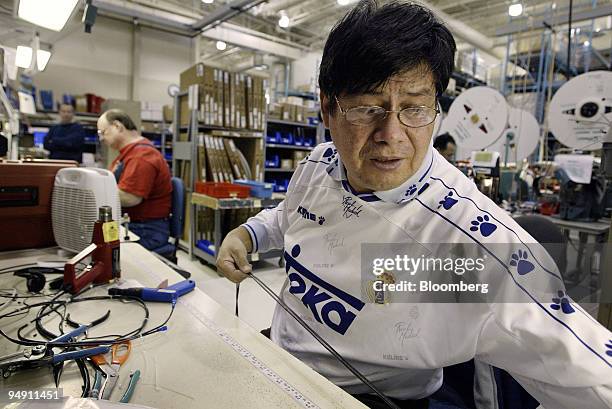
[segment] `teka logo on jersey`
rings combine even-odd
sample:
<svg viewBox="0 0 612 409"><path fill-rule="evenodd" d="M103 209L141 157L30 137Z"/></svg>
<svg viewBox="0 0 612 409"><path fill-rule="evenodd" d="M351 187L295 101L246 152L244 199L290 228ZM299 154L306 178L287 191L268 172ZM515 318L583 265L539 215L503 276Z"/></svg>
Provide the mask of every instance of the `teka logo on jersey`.
<svg viewBox="0 0 612 409"><path fill-rule="evenodd" d="M325 222L325 218L323 216L319 216L317 221L317 217L316 214L310 212L305 208L301 206L299 206L296 212L302 216L302 218L307 219L309 220L318 222L319 225L321 225Z"/></svg>
<svg viewBox="0 0 612 409"><path fill-rule="evenodd" d="M344 335L356 317L355 313L348 308L352 307L357 312L362 310L365 304L359 299L337 288L323 280L305 267L295 259L299 256L301 250L299 245L294 245L290 254L285 251L284 256L286 263L285 268L291 283L288 291L296 296L302 294L301 300L311 311L314 317L319 323L323 323L333 330ZM289 272L292 268L295 272ZM311 283L307 283L306 279Z"/></svg>

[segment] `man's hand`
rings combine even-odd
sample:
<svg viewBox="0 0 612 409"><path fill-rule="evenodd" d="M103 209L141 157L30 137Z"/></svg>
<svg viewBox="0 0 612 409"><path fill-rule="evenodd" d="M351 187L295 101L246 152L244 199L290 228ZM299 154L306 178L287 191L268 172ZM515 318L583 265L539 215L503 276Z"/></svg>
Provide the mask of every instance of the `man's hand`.
<svg viewBox="0 0 612 409"><path fill-rule="evenodd" d="M252 245L250 236L248 232L244 227L240 226L229 233L225 238L219 250L216 265L218 269L226 278L235 283L239 283L247 277L247 274L252 272L252 268L247 259L247 255L252 249Z"/></svg>

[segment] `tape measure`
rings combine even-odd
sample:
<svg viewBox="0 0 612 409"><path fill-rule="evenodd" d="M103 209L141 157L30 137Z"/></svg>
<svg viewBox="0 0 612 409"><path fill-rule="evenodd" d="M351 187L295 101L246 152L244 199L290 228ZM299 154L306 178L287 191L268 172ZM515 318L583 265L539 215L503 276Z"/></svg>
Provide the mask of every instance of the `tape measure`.
<svg viewBox="0 0 612 409"><path fill-rule="evenodd" d="M181 298L178 303L183 305L194 317L223 340L228 345L256 368L261 373L278 387L290 396L299 404L304 408L313 409L318 409L319 407L306 397L299 391L262 362L254 355L208 318L200 308L186 299ZM201 292L197 287L195 292Z"/></svg>

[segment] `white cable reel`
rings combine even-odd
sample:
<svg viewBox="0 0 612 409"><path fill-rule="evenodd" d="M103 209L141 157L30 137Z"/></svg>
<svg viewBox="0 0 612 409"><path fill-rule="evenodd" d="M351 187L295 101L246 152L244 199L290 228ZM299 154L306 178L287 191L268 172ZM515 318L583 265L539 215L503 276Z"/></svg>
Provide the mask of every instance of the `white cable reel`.
<svg viewBox="0 0 612 409"><path fill-rule="evenodd" d="M593 71L577 76L566 83L553 95L548 114L548 122L552 133L559 142L570 148L589 151L601 149L603 139L609 129L612 122L612 72L606 71Z"/></svg>

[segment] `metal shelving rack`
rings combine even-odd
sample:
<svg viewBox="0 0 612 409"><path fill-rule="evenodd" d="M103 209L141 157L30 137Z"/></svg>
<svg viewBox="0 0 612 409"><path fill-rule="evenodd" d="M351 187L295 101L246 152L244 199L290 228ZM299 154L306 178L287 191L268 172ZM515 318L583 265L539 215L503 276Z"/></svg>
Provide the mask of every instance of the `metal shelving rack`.
<svg viewBox="0 0 612 409"><path fill-rule="evenodd" d="M191 203L194 210L199 206L210 208L214 210L214 235L213 244L218 251L223 238L221 232L221 214L223 210L246 208L264 209L276 207L282 199L258 199L254 198L238 199L234 198L220 199L197 193L192 193L191 198ZM193 239L190 246L190 253L198 257L211 264L215 264L216 260L215 256L208 253L195 246ZM249 255L249 261L255 261L283 256L282 255L282 250L274 250L264 253L253 253ZM197 221L195 217L191 217L190 236L195 237L197 233Z"/></svg>
<svg viewBox="0 0 612 409"><path fill-rule="evenodd" d="M321 142L320 133L320 126L299 122L290 121L278 119L268 118L266 122L266 129L268 128L268 124L287 126L298 128L315 129L315 145ZM264 140L264 148L267 157L268 148L279 149L283 150L312 151L314 147L307 146L291 145L275 143L268 143ZM290 169L264 167L264 174L281 174L283 173L290 174L294 172L296 168Z"/></svg>
<svg viewBox="0 0 612 409"><path fill-rule="evenodd" d="M199 122L198 113L198 86L191 86L188 91L178 93L174 98L173 147L173 176L178 176L177 160L191 161L189 183L185 183L186 195L186 200L190 207L191 212L188 241L180 240L179 244L181 248L187 251L192 259L196 257L210 264L215 264L216 258L195 246L197 237L198 207L206 207L214 210L214 228L213 232L215 250L218 250L223 238L221 227L222 211L227 210L245 208L265 209L274 207L283 199L263 199L249 198L243 199L227 198L219 199L194 192L193 187L198 179L197 174L198 144L197 136L199 131L217 131L217 135L240 139L249 138L261 138L264 143L264 155L265 153L265 131L234 130L217 126L205 125ZM181 126L180 115L180 99L188 97L189 117L189 126ZM282 250L275 250L264 253L255 253L248 256L251 261L255 261L282 256ZM179 141L180 131L187 131L187 141Z"/></svg>

